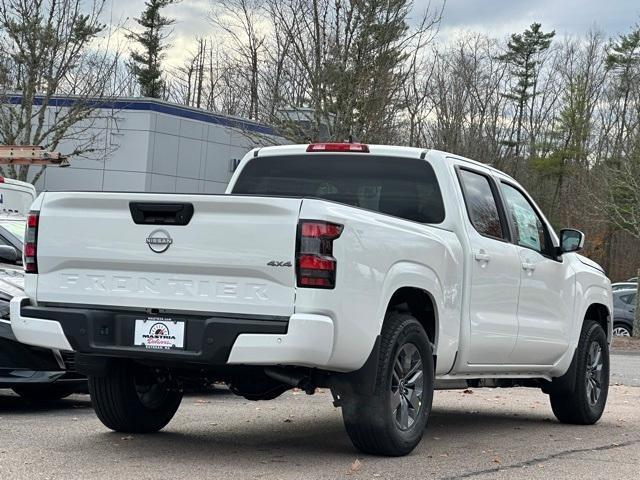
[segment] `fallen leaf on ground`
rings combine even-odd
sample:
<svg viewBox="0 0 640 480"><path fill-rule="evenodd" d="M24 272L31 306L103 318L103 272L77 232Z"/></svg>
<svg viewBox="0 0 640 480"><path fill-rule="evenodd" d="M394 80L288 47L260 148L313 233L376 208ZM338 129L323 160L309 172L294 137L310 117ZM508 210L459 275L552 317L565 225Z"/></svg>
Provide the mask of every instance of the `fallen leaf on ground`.
<svg viewBox="0 0 640 480"><path fill-rule="evenodd" d="M358 458L351 464L351 465L348 472L346 473L350 474L354 473L358 471L362 468L362 465Z"/></svg>

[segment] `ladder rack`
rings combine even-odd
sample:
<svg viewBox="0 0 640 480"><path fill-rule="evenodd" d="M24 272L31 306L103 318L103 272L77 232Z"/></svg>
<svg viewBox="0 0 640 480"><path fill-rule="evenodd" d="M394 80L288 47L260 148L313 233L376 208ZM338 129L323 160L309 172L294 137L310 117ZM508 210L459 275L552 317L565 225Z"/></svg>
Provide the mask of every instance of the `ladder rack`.
<svg viewBox="0 0 640 480"><path fill-rule="evenodd" d="M45 150L42 146L22 145L0 145L0 165L30 165L51 166L66 167L70 165L67 157L58 152L53 152Z"/></svg>

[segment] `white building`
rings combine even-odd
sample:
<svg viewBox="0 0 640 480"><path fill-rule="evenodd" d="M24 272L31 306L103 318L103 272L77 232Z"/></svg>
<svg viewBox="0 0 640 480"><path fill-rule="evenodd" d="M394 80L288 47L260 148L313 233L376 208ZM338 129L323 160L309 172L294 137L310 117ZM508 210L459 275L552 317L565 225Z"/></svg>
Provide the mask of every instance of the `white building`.
<svg viewBox="0 0 640 480"><path fill-rule="evenodd" d="M37 190L147 191L152 192L223 193L238 161L254 146L283 143L271 127L241 118L226 116L154 99L140 98L121 98L101 106L105 118L92 123L91 129L96 135L97 152L91 154L91 159L72 157L68 168L48 167L36 183ZM50 122L56 109L64 108L72 99L57 97L51 103ZM65 154L73 150L73 145L69 142L60 144L57 150ZM39 169L33 167L33 174Z"/></svg>

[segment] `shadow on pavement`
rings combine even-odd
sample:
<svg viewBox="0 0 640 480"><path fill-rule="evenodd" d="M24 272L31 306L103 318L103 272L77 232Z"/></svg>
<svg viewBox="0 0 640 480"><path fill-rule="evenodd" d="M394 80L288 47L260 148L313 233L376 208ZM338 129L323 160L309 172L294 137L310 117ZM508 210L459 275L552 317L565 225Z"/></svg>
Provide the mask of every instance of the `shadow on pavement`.
<svg viewBox="0 0 640 480"><path fill-rule="evenodd" d="M347 436L341 421L299 420L297 426L289 430L281 428L279 423L275 422L273 426L248 424L235 425L233 429L221 430L214 427L193 432L171 431L171 424L164 431L147 435L132 435L132 439L120 433L108 432L100 433L101 440L109 440L115 442L125 442L129 453L135 452L141 456L154 455L170 455L179 450L181 459L202 460L233 456L252 458L262 455L277 455L281 453L290 458L305 457L306 461L316 456L320 458L328 454L352 457L355 451Z"/></svg>
<svg viewBox="0 0 640 480"><path fill-rule="evenodd" d="M215 424L215 418L210 417L195 425L173 425L183 431L172 430L172 423L163 432L147 435L127 435L110 432L99 433L96 444L125 444L129 453L135 456L146 457L150 455L169 457L179 452L180 461L204 461L227 460L231 457L261 459L263 463L277 463L280 456L282 462L290 463L321 464L329 458L349 458L365 456L353 447L346 433L340 416L332 415L313 418L294 419L291 423L284 423L279 419L245 422L236 421L222 425ZM498 412L464 412L454 409L438 409L433 412L423 441L416 450L414 454L429 453L434 448L430 438L437 437L445 439L475 438L481 441L483 436L509 436L516 430L526 430L538 425L554 423L549 417L525 412L516 416Z"/></svg>
<svg viewBox="0 0 640 480"><path fill-rule="evenodd" d="M61 400L42 402L34 402L24 399L8 390L0 390L0 414L24 414L38 412L42 412L61 411L82 408L91 408L91 402L89 396L85 394L77 394Z"/></svg>

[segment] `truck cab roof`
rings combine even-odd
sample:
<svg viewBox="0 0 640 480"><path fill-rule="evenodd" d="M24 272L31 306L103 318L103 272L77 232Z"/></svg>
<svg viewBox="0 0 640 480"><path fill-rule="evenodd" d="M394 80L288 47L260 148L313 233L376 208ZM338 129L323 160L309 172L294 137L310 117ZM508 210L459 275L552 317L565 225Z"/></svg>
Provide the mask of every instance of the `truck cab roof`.
<svg viewBox="0 0 640 480"><path fill-rule="evenodd" d="M461 161L488 169L495 173L515 181L511 176L489 164L484 163L451 153L435 149L429 149L414 147L396 146L372 144L353 144L366 146L368 155L383 156L408 157L412 158L433 159L438 158L450 162L455 160ZM289 145L273 146L256 148L247 155L246 159L268 156L293 155L298 155L308 153L309 146L314 144L293 144ZM344 151L328 151L314 151L313 154L323 154L348 153ZM362 152L352 152L358 154Z"/></svg>

